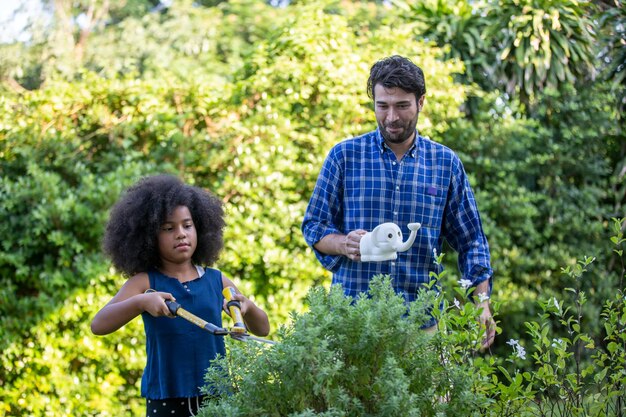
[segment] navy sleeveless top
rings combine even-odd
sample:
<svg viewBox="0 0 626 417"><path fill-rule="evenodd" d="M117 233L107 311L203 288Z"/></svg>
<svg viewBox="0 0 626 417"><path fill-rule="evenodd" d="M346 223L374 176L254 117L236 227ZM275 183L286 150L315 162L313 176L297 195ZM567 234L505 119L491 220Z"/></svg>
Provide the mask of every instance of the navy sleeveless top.
<svg viewBox="0 0 626 417"><path fill-rule="evenodd" d="M182 318L155 317L145 312L142 315L146 337L147 363L142 377L141 396L150 399L193 397L201 395L200 387L205 385L204 377L211 360L220 355L225 356L224 337L214 335ZM221 273L218 269L206 268L203 275L194 280L182 283L176 279L155 271L148 272L151 289L172 294L184 309L217 326L222 327L222 308L223 302Z"/></svg>

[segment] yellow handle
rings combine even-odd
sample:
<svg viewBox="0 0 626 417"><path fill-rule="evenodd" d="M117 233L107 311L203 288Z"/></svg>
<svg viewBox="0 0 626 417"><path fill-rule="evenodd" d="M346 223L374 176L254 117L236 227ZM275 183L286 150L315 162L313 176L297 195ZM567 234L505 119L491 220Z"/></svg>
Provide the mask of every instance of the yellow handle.
<svg viewBox="0 0 626 417"><path fill-rule="evenodd" d="M225 287L222 292L224 296L227 301L227 307L234 322L234 324L230 331L234 332L241 333L246 333L246 329L240 308L240 304L239 301L233 299L233 295L237 293L233 287Z"/></svg>

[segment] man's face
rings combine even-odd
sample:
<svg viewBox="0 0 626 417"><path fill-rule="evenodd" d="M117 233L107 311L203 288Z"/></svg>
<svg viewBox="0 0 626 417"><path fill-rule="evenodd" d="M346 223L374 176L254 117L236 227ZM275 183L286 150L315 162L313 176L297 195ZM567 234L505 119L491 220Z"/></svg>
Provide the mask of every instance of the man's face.
<svg viewBox="0 0 626 417"><path fill-rule="evenodd" d="M398 87L390 88L386 88L378 83L374 88L374 97L375 115L381 133L386 142L390 144L400 144L414 139L415 131L419 113L423 105L424 99L424 95L416 102L415 94L407 92Z"/></svg>

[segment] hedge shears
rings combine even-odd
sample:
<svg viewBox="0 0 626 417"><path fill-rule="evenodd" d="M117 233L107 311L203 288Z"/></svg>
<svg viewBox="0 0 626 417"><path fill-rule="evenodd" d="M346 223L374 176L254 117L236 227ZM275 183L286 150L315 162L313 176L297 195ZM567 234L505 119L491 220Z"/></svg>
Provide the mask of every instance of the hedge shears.
<svg viewBox="0 0 626 417"><path fill-rule="evenodd" d="M249 340L270 344L276 344L275 341L257 337L249 334L245 325L241 311L240 302L232 298L235 293L235 289L231 287L227 287L223 289L222 293L227 301L227 307L234 322L233 326L230 330L220 327L208 322L186 310L177 302L169 300L165 300L167 307L174 316L180 317L213 334L217 336L224 336L228 335L234 339L245 342ZM152 292L155 290L149 290L145 292Z"/></svg>

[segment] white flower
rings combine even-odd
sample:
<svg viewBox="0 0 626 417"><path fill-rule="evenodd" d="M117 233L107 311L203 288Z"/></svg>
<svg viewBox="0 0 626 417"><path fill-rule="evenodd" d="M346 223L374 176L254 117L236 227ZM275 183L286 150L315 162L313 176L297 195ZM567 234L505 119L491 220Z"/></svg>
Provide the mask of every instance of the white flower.
<svg viewBox="0 0 626 417"><path fill-rule="evenodd" d="M478 296L479 302L481 303L490 299L490 297L485 293L479 293Z"/></svg>
<svg viewBox="0 0 626 417"><path fill-rule="evenodd" d="M553 303L555 307L559 312L560 310L560 306L558 301L555 296L554 298L553 296Z"/></svg>
<svg viewBox="0 0 626 417"><path fill-rule="evenodd" d="M458 281L458 282L462 289L466 289L470 287L472 285L472 281L467 279L462 279Z"/></svg>
<svg viewBox="0 0 626 417"><path fill-rule="evenodd" d="M515 355L519 358L522 359L526 359L526 352L524 348L520 345L518 341L514 339L510 339L510 340L506 342L508 344L512 346L514 350Z"/></svg>
<svg viewBox="0 0 626 417"><path fill-rule="evenodd" d="M460 303L455 297L454 301L454 305L459 309L460 309Z"/></svg>
<svg viewBox="0 0 626 417"><path fill-rule="evenodd" d="M564 343L563 339L557 338L559 339L554 338L552 343L551 346L554 347L563 347Z"/></svg>
<svg viewBox="0 0 626 417"><path fill-rule="evenodd" d="M516 347L516 353L517 357L524 360L525 358L526 360L526 352L525 350L522 346L518 344Z"/></svg>

